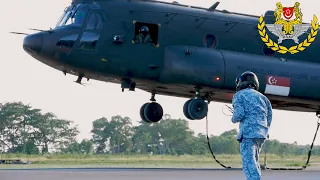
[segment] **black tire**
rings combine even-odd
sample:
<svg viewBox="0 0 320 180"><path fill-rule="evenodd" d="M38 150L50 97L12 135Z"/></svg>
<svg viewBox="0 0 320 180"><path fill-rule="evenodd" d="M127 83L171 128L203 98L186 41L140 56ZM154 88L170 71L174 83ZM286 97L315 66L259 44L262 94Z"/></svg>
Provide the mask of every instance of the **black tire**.
<svg viewBox="0 0 320 180"><path fill-rule="evenodd" d="M153 103L149 103L145 106L144 111L144 117L145 117L147 121L149 121L153 123L155 123L161 120L163 116L163 109L161 105L155 102L151 102Z"/></svg>
<svg viewBox="0 0 320 180"><path fill-rule="evenodd" d="M202 99L193 99L189 102L188 107L188 112L189 116L193 119L199 120L205 118L207 116L208 108L208 104Z"/></svg>
<svg viewBox="0 0 320 180"><path fill-rule="evenodd" d="M148 121L144 115L144 113L145 107L150 103L146 103L142 105L140 109L140 116L143 121L149 123L151 123L149 120Z"/></svg>
<svg viewBox="0 0 320 180"><path fill-rule="evenodd" d="M186 101L183 107L183 112L186 118L188 118L190 120L194 120L194 119L190 117L188 110L188 106L189 104L193 99L189 99L191 100Z"/></svg>

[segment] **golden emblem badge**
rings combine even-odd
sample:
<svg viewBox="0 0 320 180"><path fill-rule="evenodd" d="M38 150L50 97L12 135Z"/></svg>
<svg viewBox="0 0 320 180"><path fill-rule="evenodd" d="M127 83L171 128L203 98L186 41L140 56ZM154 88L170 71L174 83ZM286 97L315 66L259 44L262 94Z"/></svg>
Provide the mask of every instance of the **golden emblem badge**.
<svg viewBox="0 0 320 180"><path fill-rule="evenodd" d="M260 35L262 40L265 44L267 46L273 50L280 53L284 54L288 52L294 54L303 51L306 47L310 46L315 39L318 32L319 25L317 16L314 14L311 24L302 24L302 13L299 7L300 3L298 2L295 3L294 7L283 7L279 1L276 5L277 7L274 13L275 18L276 22L273 24L265 24L263 16L260 16L258 26L258 31ZM279 44L284 40L288 40L289 39L293 40L297 45L288 48ZM307 32L311 26L311 30L306 39L300 43L298 37ZM267 33L266 28L272 33L278 37L278 42L274 42ZM292 20L289 20L294 16L296 17Z"/></svg>

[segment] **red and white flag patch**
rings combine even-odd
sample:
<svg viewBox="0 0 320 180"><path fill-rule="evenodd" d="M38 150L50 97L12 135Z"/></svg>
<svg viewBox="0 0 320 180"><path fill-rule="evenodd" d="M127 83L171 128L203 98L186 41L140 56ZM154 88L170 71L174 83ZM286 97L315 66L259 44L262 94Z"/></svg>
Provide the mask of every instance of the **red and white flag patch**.
<svg viewBox="0 0 320 180"><path fill-rule="evenodd" d="M269 74L266 78L266 83L265 94L269 94L283 96L288 96L290 92L290 78L275 76L269 76Z"/></svg>

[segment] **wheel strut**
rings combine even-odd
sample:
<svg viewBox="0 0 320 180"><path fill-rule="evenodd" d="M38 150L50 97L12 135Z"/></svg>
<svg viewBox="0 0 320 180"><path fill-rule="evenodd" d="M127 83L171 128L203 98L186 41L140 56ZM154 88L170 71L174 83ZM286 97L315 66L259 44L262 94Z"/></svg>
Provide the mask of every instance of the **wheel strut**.
<svg viewBox="0 0 320 180"><path fill-rule="evenodd" d="M195 98L198 99L196 98L201 98L200 93L200 88L199 87L195 87Z"/></svg>
<svg viewBox="0 0 320 180"><path fill-rule="evenodd" d="M155 102L156 101L155 97L155 93L153 91L151 97L150 101Z"/></svg>

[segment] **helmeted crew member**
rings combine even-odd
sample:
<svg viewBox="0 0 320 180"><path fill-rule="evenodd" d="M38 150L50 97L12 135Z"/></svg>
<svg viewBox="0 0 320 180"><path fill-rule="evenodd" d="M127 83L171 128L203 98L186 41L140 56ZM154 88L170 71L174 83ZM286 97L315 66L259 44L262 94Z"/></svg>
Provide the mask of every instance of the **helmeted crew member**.
<svg viewBox="0 0 320 180"><path fill-rule="evenodd" d="M232 118L232 122L235 123L240 122L240 130L237 139L240 143L240 152L242 157L242 161L243 171L245 173L247 180L261 180L261 173L259 161L259 154L263 144L268 137L268 133L272 120L272 107L270 102L267 97L262 94L258 92L259 86L259 82L257 76L253 72L247 71L238 76L236 80L236 92L233 97L232 103L234 111Z"/></svg>
<svg viewBox="0 0 320 180"><path fill-rule="evenodd" d="M143 26L139 29L139 33L135 38L135 43L150 44L152 43L152 40L149 33L149 28L147 26Z"/></svg>

